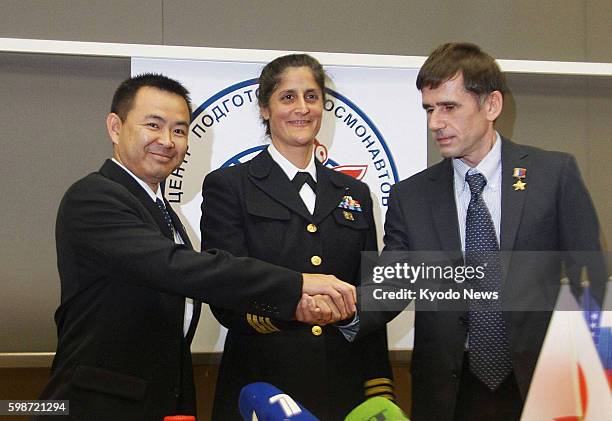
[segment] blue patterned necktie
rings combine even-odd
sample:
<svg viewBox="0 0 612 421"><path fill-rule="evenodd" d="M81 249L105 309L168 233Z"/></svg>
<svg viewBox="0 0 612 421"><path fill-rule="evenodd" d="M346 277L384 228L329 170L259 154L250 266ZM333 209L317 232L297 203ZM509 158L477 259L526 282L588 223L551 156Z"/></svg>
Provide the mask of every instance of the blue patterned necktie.
<svg viewBox="0 0 612 421"><path fill-rule="evenodd" d="M174 237L175 231L170 215L165 206L165 205L161 199L157 198L156 200L156 204L160 210L167 225L173 237Z"/></svg>
<svg viewBox="0 0 612 421"><path fill-rule="evenodd" d="M466 215L465 254L466 265L474 267L479 266L483 267L485 276L482 280L474 280L472 284L475 290L486 292L498 291L499 295L499 300L481 301L472 300L469 304L469 362L471 372L491 390L496 390L512 370L512 363L509 348L507 332L503 318L501 300L501 260L499 254L499 247L492 218L482 197L482 192L486 184L486 178L480 173L467 174L465 179L470 188L471 196Z"/></svg>

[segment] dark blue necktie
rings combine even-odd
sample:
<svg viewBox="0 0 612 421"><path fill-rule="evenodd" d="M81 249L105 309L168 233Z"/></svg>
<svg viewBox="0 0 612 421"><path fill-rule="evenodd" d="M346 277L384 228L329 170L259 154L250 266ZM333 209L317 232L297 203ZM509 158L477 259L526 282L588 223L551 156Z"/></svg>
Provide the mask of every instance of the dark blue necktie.
<svg viewBox="0 0 612 421"><path fill-rule="evenodd" d="M157 198L156 200L156 204L160 210L167 225L174 239L175 230L170 216L170 215L165 206L165 205L161 199Z"/></svg>
<svg viewBox="0 0 612 421"><path fill-rule="evenodd" d="M469 360L470 370L478 378L491 390L496 390L512 370L512 363L509 349L507 332L503 318L501 300L501 279L502 269L498 243L493 222L490 214L482 197L482 192L486 184L486 178L481 173L466 174L466 181L470 187L471 195L466 218L465 251L466 265L475 267L480 265L484 270L484 278L480 280L473 280L471 286L475 291L490 292L498 291L499 300L478 301L474 300L469 303Z"/></svg>

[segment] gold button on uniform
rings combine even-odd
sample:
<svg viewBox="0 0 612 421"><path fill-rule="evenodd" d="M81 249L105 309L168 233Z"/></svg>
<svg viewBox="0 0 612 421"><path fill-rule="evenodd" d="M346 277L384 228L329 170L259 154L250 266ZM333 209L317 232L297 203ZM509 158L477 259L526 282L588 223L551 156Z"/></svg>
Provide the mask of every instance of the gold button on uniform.
<svg viewBox="0 0 612 421"><path fill-rule="evenodd" d="M323 330L321 326L315 325L311 328L311 331L314 336L319 336L321 335Z"/></svg>
<svg viewBox="0 0 612 421"><path fill-rule="evenodd" d="M318 229L316 225L311 223L312 224L308 224L306 228L308 232L313 233L317 232L317 228Z"/></svg>
<svg viewBox="0 0 612 421"><path fill-rule="evenodd" d="M322 261L321 257L316 255L312 256L310 260L311 260L312 265L317 266L321 265Z"/></svg>

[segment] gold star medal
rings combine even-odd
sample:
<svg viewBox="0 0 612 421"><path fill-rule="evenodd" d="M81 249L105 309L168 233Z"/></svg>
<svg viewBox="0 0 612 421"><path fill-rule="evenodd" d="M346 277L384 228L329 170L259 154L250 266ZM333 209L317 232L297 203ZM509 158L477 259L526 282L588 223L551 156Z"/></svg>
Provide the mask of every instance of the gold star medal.
<svg viewBox="0 0 612 421"><path fill-rule="evenodd" d="M522 181L526 176L526 169L524 168L514 168L513 171L513 176L516 180L516 182L512 185L515 191L524 190L525 190L527 183L526 183Z"/></svg>
<svg viewBox="0 0 612 421"><path fill-rule="evenodd" d="M527 183L521 182L523 181L519 179L512 185L515 191L521 190L525 190Z"/></svg>

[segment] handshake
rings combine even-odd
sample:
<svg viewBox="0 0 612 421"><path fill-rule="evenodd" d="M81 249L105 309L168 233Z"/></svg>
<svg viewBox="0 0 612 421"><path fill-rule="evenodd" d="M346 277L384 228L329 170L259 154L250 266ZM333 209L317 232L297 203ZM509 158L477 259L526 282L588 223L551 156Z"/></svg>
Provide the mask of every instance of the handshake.
<svg viewBox="0 0 612 421"><path fill-rule="evenodd" d="M334 275L314 274L309 274L303 273L303 281L302 296L297 306L295 316L297 320L304 323L324 325L353 317L356 310L356 288L352 285L339 280Z"/></svg>

